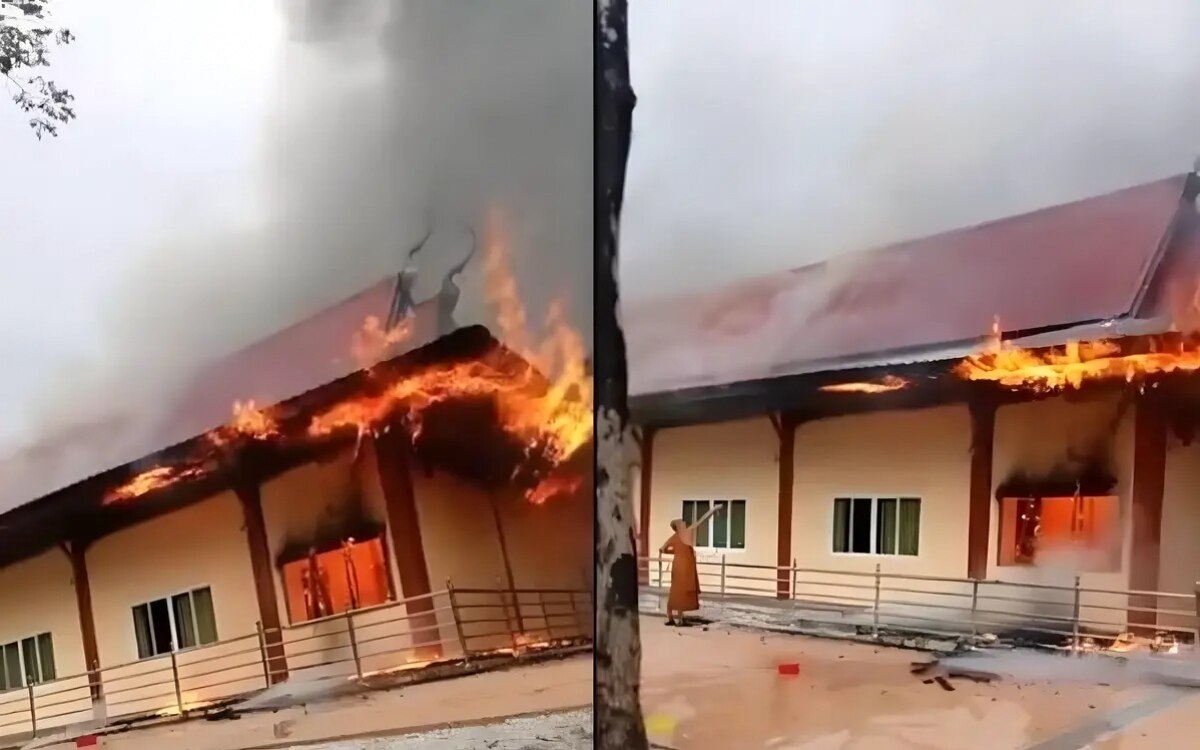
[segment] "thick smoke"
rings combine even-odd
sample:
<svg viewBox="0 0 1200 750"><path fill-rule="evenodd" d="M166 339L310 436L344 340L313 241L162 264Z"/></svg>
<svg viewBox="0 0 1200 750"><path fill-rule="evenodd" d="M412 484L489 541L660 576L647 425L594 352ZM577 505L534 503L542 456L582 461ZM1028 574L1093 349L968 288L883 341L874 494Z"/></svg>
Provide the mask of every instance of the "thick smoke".
<svg viewBox="0 0 1200 750"><path fill-rule="evenodd" d="M711 287L734 278L757 275L1102 193L1189 170L1200 145L1200 63L1193 30L1200 28L1200 5L1188 0L1153 0L1135 4L977 0L949 3L876 2L867 16L852 4L763 0L749 14L742 4L702 0L682 8L670 3L636 3L630 10L632 79L638 98L621 248L623 296L632 300Z"/></svg>
<svg viewBox="0 0 1200 750"><path fill-rule="evenodd" d="M262 130L261 206L246 207L247 218L239 226L210 225L202 214L170 226L145 248L144 263L126 278L101 314L108 334L98 347L104 357L60 374L31 405L34 423L41 434L72 431L81 423L110 420L104 446L83 446L83 464L123 463L122 446L135 446L167 408L173 391L200 367L399 271L409 246L432 229L435 233L420 259L416 299L435 295L448 269L461 261L471 246L470 230L482 234L485 213L495 211L505 219L514 274L534 325L554 298L565 300L567 319L591 341L591 9L587 4L552 0L402 0L286 0L289 39L279 64L274 113ZM479 258L462 274L458 323L495 323L485 305Z"/></svg>

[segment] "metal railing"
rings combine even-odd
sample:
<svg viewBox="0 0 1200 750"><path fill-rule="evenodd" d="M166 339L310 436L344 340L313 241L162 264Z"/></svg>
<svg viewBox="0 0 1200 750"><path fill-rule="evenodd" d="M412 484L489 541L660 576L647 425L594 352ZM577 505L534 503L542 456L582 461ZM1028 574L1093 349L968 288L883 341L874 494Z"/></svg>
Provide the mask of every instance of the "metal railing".
<svg viewBox="0 0 1200 750"><path fill-rule="evenodd" d="M266 629L202 646L74 675L0 694L0 738L37 735L39 731L87 722L117 724L158 717L187 716L190 712L221 706L289 679L339 679L385 685L405 671L442 662L469 663L486 658L502 658L592 641L591 592L575 589L457 588L448 580L446 590L274 629ZM98 702L93 699L93 689L104 697Z"/></svg>
<svg viewBox="0 0 1200 750"><path fill-rule="evenodd" d="M781 567L732 562L723 554L719 560L697 561L703 599L742 600L753 605L756 600L771 600L791 621L819 626L840 626L878 638L884 630L954 637L1018 633L1032 638L1057 639L1077 649L1092 635L1115 635L1128 630L1168 634L1180 642L1200 643L1200 583L1194 594L1101 588L1082 585L1081 576L1074 575L1072 585L934 576L884 571L880 563L871 572L803 568L796 565ZM644 587L661 591L670 587L671 557L640 558L639 564Z"/></svg>

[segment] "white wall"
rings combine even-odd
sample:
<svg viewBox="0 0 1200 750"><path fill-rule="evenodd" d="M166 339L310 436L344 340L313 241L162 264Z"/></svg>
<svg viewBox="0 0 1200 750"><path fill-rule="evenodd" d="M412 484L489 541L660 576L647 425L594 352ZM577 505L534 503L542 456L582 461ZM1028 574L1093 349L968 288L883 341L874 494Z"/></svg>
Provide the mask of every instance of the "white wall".
<svg viewBox="0 0 1200 750"><path fill-rule="evenodd" d="M1072 587L1078 573L1083 588L1123 590L1128 588L1130 545L1129 522L1131 509L1130 492L1132 477L1134 407L1122 408L1118 395L1103 394L1085 397L1074 394L1040 401L1003 406L996 412L988 576L993 579L1056 586ZM998 566L999 504L994 500L995 490L1018 466L1033 471L1051 469L1066 457L1069 447L1085 453L1093 448L1097 436L1107 436L1117 483L1114 492L1119 498L1123 536L1121 569L1114 572L1080 572L1073 559L1033 566ZM1084 607L1081 616L1098 628L1120 628L1125 621L1126 597L1099 593L1086 593L1080 597ZM1074 594L1042 591L1036 597L1049 603L1017 607L1006 601L1003 605L1020 611L1056 617L1070 617ZM996 596L1015 596L1014 591L1001 587L992 587ZM1033 600L1033 594L1022 594ZM1069 631L1071 626L1059 624Z"/></svg>
<svg viewBox="0 0 1200 750"><path fill-rule="evenodd" d="M1185 446L1173 436L1169 441L1166 462L1159 575L1159 590L1186 595L1188 599L1164 599L1159 605L1164 608L1195 612L1196 583L1200 580L1200 441ZM1196 624L1194 616L1162 617L1161 622L1171 627L1194 628Z"/></svg>
<svg viewBox="0 0 1200 750"><path fill-rule="evenodd" d="M683 500L746 499L746 545L744 550L727 552L727 563L770 567L745 571L746 576L765 577L766 582L736 581L737 587L758 591L774 591L772 579L777 561L778 489L779 438L769 420L765 417L757 419L666 429L655 434L653 452L652 503L649 528L649 554L653 557L671 534L670 521L681 517ZM720 553L700 553L701 590L710 591L719 588L719 568L714 565L720 558ZM657 563L651 563L651 582L658 579ZM727 588L735 587L734 578L727 581ZM636 503L640 503L640 490L636 490Z"/></svg>
<svg viewBox="0 0 1200 750"><path fill-rule="evenodd" d="M168 657L139 662L131 608L147 601L206 586L211 587L218 638L222 641L242 637L238 644L201 648L180 656L180 664L193 665L180 671L186 681L184 703L193 703L263 685L261 660L256 652L204 666L193 662L242 649L257 649L256 629L259 616L240 503L232 492L224 492L196 504L109 535L94 543L87 555L100 662L103 668L129 664L103 673L110 716L171 709L175 704ZM196 674L244 663L244 668L199 678ZM226 680L228 685L209 685Z"/></svg>
<svg viewBox="0 0 1200 750"><path fill-rule="evenodd" d="M792 550L799 567L873 574L877 564L883 573L962 578L966 573L970 459L970 418L965 406L956 405L909 411L878 412L809 422L797 428ZM921 497L919 552L916 556L840 554L831 551L835 497ZM874 591L852 586L874 586L873 577L854 577L799 573L796 598L828 603L843 603L853 607L873 606ZM970 603L934 594L889 592L881 598L895 602L939 602L950 606ZM894 580L882 584L895 588L961 592L962 586ZM904 607L892 605L892 615L899 617L908 613Z"/></svg>

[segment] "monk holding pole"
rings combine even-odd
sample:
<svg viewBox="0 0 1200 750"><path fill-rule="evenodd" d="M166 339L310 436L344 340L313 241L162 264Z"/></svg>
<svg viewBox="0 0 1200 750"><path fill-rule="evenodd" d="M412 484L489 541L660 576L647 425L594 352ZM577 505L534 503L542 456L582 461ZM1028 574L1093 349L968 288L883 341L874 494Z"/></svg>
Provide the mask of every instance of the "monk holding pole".
<svg viewBox="0 0 1200 750"><path fill-rule="evenodd" d="M694 548L694 532L702 524L706 523L710 517L722 510L725 506L721 504L715 506L689 526L682 518L671 521L672 535L660 549L660 553L672 554L671 581L667 604L667 626L686 626L685 613L699 610L699 596L700 590L696 556Z"/></svg>

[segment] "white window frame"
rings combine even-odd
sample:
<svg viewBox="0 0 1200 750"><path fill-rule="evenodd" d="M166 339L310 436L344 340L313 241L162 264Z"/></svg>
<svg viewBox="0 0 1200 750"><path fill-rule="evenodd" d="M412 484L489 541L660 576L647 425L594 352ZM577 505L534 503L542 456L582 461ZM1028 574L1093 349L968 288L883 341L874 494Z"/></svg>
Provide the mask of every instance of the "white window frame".
<svg viewBox="0 0 1200 750"><path fill-rule="evenodd" d="M214 629L216 621L216 606L215 599L212 595L212 586L208 584L201 584L178 590L173 593L138 602L130 606L130 612L142 606L146 606L151 626L151 637L153 638L152 615L149 604L162 600L167 601L168 620L172 636L172 650L143 657L139 656L139 660L148 660L170 655L173 652L177 654L215 645L220 643L219 631L217 640L212 643L180 648L177 641L179 634L176 628L175 614L172 602L174 598L183 594L191 595L195 590L208 589L213 600L213 609ZM194 603L192 607L193 632L197 633L197 641L199 632ZM138 652L136 625L133 629L134 651Z"/></svg>
<svg viewBox="0 0 1200 750"><path fill-rule="evenodd" d="M886 494L864 493L845 493L834 495L829 507L830 554L840 557L870 557L911 559L920 557L921 551L920 541L923 537L924 513L924 497L918 493L892 493ZM882 553L878 551L878 506L881 499L897 500L896 549L899 549L899 504L901 500L914 499L919 502L922 510L918 527L918 554L910 555L895 553ZM851 509L847 524L848 546L852 546L853 536L853 501L859 499L867 499L871 501L871 517L870 552L834 551L834 534L836 530L836 502L841 499L850 499Z"/></svg>
<svg viewBox="0 0 1200 750"><path fill-rule="evenodd" d="M38 671L41 672L40 657L40 647L37 640L41 635L49 635L51 642L51 648L53 652L53 631L42 631L34 634L0 642L0 657L4 646L16 643L21 672L21 678L24 684L19 687L10 687L0 692L0 694L25 689L31 686L41 685L54 680L44 680L40 674L37 683L29 683L29 674L25 660L25 654L21 644L26 640L32 639L39 658ZM0 667L3 667L3 662L0 658ZM3 677L7 681L7 673ZM57 670L57 660L55 664Z"/></svg>
<svg viewBox="0 0 1200 750"><path fill-rule="evenodd" d="M694 546L695 551L707 554L717 553L722 554L728 553L737 554L744 554L748 546L748 538L745 542L744 546L740 548L726 547L718 547L711 545L714 538L713 529L713 523L716 516L712 516L705 522L708 527L708 537L710 544L706 546ZM683 503L699 503L706 502L710 504L710 510L716 502L727 502L732 509L732 502L742 501L745 505L748 519L750 504L746 498L740 497L736 498L686 498L681 501L681 519L683 516L682 511ZM727 534L731 534L732 524L727 520ZM727 538L727 545L731 541Z"/></svg>

